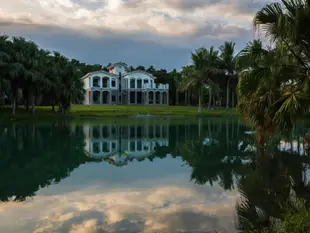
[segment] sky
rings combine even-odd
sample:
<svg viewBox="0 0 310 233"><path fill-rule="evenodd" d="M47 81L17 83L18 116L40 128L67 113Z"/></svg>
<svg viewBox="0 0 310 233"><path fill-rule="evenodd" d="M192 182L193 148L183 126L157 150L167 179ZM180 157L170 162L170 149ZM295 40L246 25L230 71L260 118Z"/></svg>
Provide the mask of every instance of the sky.
<svg viewBox="0 0 310 233"><path fill-rule="evenodd" d="M175 68L179 69L183 66L191 63L190 54L196 49L203 46L208 47L212 46L219 47L226 40L234 40L238 51L257 35L253 29L252 22L254 13L270 0L259 0L255 1L247 0L9 0L0 2L0 32L12 36L23 36L36 42L40 47L54 51L58 51L68 57L92 64L107 64L121 61L133 66L142 65L147 66L152 65L156 67L171 70Z"/></svg>

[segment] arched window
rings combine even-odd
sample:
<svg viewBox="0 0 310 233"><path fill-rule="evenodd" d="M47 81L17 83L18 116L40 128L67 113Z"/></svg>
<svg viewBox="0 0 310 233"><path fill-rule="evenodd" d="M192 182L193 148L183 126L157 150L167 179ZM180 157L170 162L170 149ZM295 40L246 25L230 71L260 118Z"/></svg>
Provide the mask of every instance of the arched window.
<svg viewBox="0 0 310 233"><path fill-rule="evenodd" d="M95 76L92 78L93 82L93 87L100 87L100 77L96 76Z"/></svg>
<svg viewBox="0 0 310 233"><path fill-rule="evenodd" d="M131 79L130 82L130 88L135 88L135 79Z"/></svg>
<svg viewBox="0 0 310 233"><path fill-rule="evenodd" d="M142 79L138 79L137 82L137 88L140 88L141 90L142 86Z"/></svg>
<svg viewBox="0 0 310 233"><path fill-rule="evenodd" d="M111 78L107 77L103 77L102 80L102 87L104 88L108 88L109 86L109 79Z"/></svg>

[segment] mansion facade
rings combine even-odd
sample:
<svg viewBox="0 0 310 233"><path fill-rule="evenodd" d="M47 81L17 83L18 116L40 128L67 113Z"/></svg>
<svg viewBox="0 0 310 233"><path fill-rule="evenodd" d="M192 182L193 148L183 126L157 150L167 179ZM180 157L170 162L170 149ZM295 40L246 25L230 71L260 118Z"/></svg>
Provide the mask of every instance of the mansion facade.
<svg viewBox="0 0 310 233"><path fill-rule="evenodd" d="M137 71L128 72L126 64L119 62L108 67L109 72L104 71L102 70L89 73L82 77L84 83L84 87L86 91L84 101L84 105L97 104L121 104L162 105L169 105L169 84L161 84L155 83L156 77L144 71L137 70Z"/></svg>
<svg viewBox="0 0 310 233"><path fill-rule="evenodd" d="M164 124L153 124L131 125L121 125L117 124L101 125L84 124L83 128L85 144L84 150L89 157L99 160L106 160L117 166L121 166L126 165L129 161L136 160L140 161L155 155L158 148L169 146L169 122Z"/></svg>

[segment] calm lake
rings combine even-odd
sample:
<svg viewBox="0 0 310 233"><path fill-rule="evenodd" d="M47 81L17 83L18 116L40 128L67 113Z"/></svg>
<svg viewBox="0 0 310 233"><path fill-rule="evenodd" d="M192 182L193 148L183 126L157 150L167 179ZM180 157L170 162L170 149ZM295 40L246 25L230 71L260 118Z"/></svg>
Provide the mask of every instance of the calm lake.
<svg viewBox="0 0 310 233"><path fill-rule="evenodd" d="M108 119L100 121L35 123L0 123L0 233L19 233L24 232L89 233L170 232L207 232L232 233L244 229L248 223L258 228L262 227L270 216L276 217L280 214L277 210L278 200L285 200L289 197L291 189L295 191L297 196L310 198L310 186L306 186L310 179L309 157L303 155L307 149L304 144L304 137L310 126L304 123L296 127L291 135L272 138L268 150L263 152L258 150L255 143L255 136L237 119L221 119L126 118L122 119ZM264 212L264 217L259 216L260 210Z"/></svg>

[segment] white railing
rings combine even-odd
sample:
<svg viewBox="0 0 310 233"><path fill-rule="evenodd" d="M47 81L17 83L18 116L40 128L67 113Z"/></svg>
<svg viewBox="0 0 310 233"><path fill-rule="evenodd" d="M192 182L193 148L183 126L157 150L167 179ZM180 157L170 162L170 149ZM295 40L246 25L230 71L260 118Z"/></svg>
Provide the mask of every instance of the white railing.
<svg viewBox="0 0 310 233"><path fill-rule="evenodd" d="M152 83L154 84L143 84L143 89L153 89L168 90L169 88L169 84L158 84Z"/></svg>

